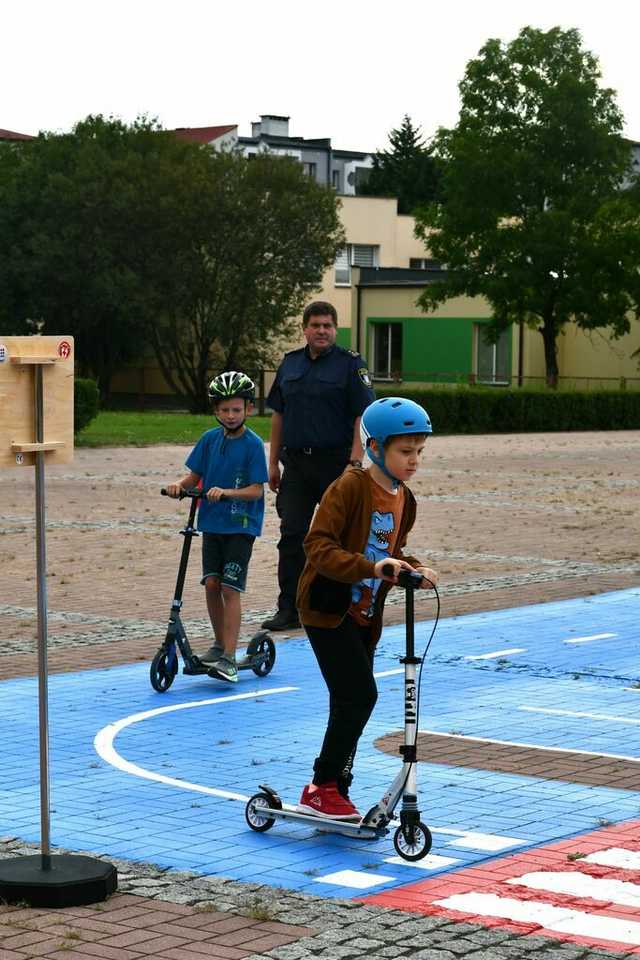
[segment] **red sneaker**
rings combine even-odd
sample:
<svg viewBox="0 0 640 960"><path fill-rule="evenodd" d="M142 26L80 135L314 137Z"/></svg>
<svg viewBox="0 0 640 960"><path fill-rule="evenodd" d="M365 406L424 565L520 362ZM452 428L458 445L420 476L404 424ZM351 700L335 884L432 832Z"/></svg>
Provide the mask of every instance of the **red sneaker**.
<svg viewBox="0 0 640 960"><path fill-rule="evenodd" d="M343 797L338 791L336 781L321 785L311 790L309 785L304 787L297 809L300 812L314 815L322 818L338 820L360 821L362 817L350 800Z"/></svg>

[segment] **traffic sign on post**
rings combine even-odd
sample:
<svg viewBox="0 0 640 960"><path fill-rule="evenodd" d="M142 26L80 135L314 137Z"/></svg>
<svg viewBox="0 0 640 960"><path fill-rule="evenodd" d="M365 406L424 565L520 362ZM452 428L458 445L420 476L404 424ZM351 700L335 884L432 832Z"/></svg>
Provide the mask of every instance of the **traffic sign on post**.
<svg viewBox="0 0 640 960"><path fill-rule="evenodd" d="M69 463L73 458L74 349L72 337L4 337L0 342L0 466L35 466L36 556L37 571L38 655L40 775L41 851L39 856L24 856L0 862L0 898L7 902L26 901L35 906L73 906L103 900L117 888L117 873L113 865L89 857L68 855L50 855L50 840L47 629L47 585L44 459L51 463Z"/></svg>

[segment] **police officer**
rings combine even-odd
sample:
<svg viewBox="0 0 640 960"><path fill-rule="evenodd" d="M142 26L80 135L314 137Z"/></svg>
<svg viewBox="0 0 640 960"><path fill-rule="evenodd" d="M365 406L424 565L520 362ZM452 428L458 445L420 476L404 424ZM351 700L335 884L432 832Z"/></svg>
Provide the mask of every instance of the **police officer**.
<svg viewBox="0 0 640 960"><path fill-rule="evenodd" d="M359 354L336 345L337 312L329 302L315 301L306 307L303 317L303 333L307 342L305 347L287 353L279 367L267 401L273 412L270 439L269 486L277 494L276 507L281 523L280 529L278 576L280 590L277 613L262 624L264 628L275 631L299 627L296 605L297 583L305 562L303 543L315 509L326 489L349 465L361 466L363 454L359 429L361 414L375 398L366 364ZM281 477L280 462L284 469Z"/></svg>

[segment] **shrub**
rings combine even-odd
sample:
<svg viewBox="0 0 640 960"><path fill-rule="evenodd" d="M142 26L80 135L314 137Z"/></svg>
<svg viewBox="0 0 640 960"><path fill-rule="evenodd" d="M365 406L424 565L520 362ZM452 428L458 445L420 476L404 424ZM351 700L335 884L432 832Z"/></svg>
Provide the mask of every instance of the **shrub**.
<svg viewBox="0 0 640 960"><path fill-rule="evenodd" d="M422 387L409 384L376 385L376 396L402 396L420 403L429 412L436 434L452 434L640 429L640 392L622 391L566 391L469 387Z"/></svg>
<svg viewBox="0 0 640 960"><path fill-rule="evenodd" d="M78 434L97 416L99 408L99 392L96 382L92 380L76 378L74 385L74 433Z"/></svg>

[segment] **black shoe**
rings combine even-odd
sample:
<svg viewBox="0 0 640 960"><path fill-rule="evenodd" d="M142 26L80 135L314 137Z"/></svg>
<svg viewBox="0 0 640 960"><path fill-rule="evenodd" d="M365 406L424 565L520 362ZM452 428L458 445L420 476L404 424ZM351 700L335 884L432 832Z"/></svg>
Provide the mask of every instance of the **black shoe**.
<svg viewBox="0 0 640 960"><path fill-rule="evenodd" d="M297 611L293 610L282 609L277 611L275 615L262 623L262 628L275 632L290 629L298 629L301 625L298 616Z"/></svg>

